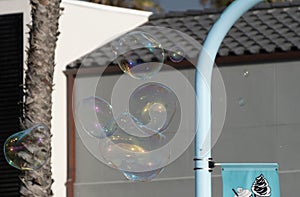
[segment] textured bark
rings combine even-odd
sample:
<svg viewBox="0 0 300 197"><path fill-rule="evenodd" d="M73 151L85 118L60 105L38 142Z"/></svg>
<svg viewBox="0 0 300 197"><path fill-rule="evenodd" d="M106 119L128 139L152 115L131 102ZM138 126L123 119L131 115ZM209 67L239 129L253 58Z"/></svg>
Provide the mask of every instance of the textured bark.
<svg viewBox="0 0 300 197"><path fill-rule="evenodd" d="M36 124L42 123L51 128L51 121L52 117L51 113L52 103L51 95L53 88L53 78L55 63L54 61L56 44L57 38L59 34L58 29L58 21L60 14L60 0L31 0L31 8L32 23L29 27L29 47L27 50L28 58L26 63L28 68L26 72L25 83L25 92L24 121L23 125L27 128L31 127ZM53 195L51 188L53 182L51 168L51 154L50 157L45 165L37 171L24 171L20 178L23 183L20 190L21 196L27 197L32 196L36 197L39 196L44 197ZM49 139L44 141L44 146L43 148L51 153L51 137ZM50 131L48 131L48 136L51 136Z"/></svg>

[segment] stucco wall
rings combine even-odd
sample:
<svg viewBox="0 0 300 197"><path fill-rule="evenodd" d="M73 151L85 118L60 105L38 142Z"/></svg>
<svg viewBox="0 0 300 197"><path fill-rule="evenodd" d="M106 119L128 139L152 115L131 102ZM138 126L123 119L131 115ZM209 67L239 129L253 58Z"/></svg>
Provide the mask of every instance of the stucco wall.
<svg viewBox="0 0 300 197"><path fill-rule="evenodd" d="M280 176L281 196L293 196L297 193L300 182L300 157L298 153L300 146L299 142L300 134L300 107L299 103L300 95L300 90L298 86L300 82L299 76L300 72L299 61L250 65L240 65L219 68L222 74L227 94L227 112L224 127L218 140L213 149L213 158L218 162L278 162L280 169ZM160 196L168 197L181 196L194 197L193 162L193 145L177 160L167 167L152 183L132 183L125 180L121 173L96 160L87 150L78 136L76 141L77 161L75 195L79 197L110 196L118 197L141 196L145 197ZM213 174L213 197L222 197L222 187L220 169L216 168ZM102 91L98 90L97 93L102 93L107 99L108 90L112 89L119 76L109 76L102 80L102 85L106 84L107 89ZM188 69L185 74L190 81L194 81L194 71ZM85 90L87 95L90 90ZM248 73L245 78L244 72Z"/></svg>

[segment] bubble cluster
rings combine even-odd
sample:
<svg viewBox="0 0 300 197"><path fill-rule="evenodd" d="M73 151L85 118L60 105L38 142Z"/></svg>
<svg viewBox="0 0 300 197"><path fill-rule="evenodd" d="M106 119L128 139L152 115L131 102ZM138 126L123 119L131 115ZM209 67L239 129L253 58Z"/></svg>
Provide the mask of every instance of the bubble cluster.
<svg viewBox="0 0 300 197"><path fill-rule="evenodd" d="M50 153L45 147L45 144L50 143L50 132L48 127L42 124L40 124L23 131L14 134L7 138L4 144L4 154L7 162L12 166L18 169L23 170L36 170L40 168L45 164L49 157Z"/></svg>
<svg viewBox="0 0 300 197"><path fill-rule="evenodd" d="M127 179L134 181L148 181L154 178L163 171L164 167L174 161L183 154L193 141L195 134L198 130L195 126L195 113L196 97L193 77L196 73L190 73L185 70L177 70L176 64L184 60L186 64L195 65L195 58L201 48L197 41L187 35L175 30L159 27L145 26L121 36L110 43L112 51L110 63L117 64L125 74L118 76L101 77L102 75L75 79L75 102L88 95L98 95L81 100L75 111L77 131L84 145L92 155L102 162L113 168L120 170ZM226 106L225 89L219 70L214 66L213 80L215 86L211 89L210 85L205 86L203 92L213 93L218 92L212 99L212 115L216 116L211 124L212 131L210 136L204 136L204 141L201 147L206 154L216 142L220 134L224 121ZM102 61L95 62L91 53L92 64L98 64L103 67ZM100 95L111 99L106 102ZM195 72L201 72L197 68Z"/></svg>
<svg viewBox="0 0 300 197"><path fill-rule="evenodd" d="M111 135L111 131L108 127L108 123L113 119L112 108L110 104L102 98L98 97L91 96L80 101L75 111L76 118L80 124L80 125L84 131L88 133L90 135L97 138L104 138L107 136Z"/></svg>
<svg viewBox="0 0 300 197"><path fill-rule="evenodd" d="M164 57L164 51L162 45L151 35L145 32L137 31L126 34L116 41L112 43L112 48L116 56L116 60L119 66L122 70L124 72L130 76L137 79L149 79L153 77L157 73L160 71L163 65Z"/></svg>

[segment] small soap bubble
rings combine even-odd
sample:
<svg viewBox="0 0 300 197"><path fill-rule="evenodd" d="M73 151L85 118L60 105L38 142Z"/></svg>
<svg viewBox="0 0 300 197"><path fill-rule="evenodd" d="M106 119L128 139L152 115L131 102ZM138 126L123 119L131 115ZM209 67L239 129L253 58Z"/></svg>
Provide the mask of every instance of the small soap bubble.
<svg viewBox="0 0 300 197"><path fill-rule="evenodd" d="M129 111L132 116L138 121L138 125L142 128L149 129L155 132L162 132L167 129L171 122L175 114L178 103L178 99L175 93L171 89L164 85L159 83L152 82L146 83L142 85L135 89L135 90L131 95L129 101Z"/></svg>
<svg viewBox="0 0 300 197"><path fill-rule="evenodd" d="M242 97L240 97L238 101L240 107L244 107L246 104L246 102L244 98Z"/></svg>
<svg viewBox="0 0 300 197"><path fill-rule="evenodd" d="M50 143L50 131L48 127L42 124L38 124L26 130L21 131L12 135L8 138L6 140L4 144L4 154L7 162L12 166L20 170L36 170L42 167L46 162L49 159L50 153L45 146Z"/></svg>
<svg viewBox="0 0 300 197"><path fill-rule="evenodd" d="M249 75L249 71L248 70L244 70L243 73L243 77L248 77Z"/></svg>
<svg viewBox="0 0 300 197"><path fill-rule="evenodd" d="M176 63L181 62L184 58L185 57L185 53L183 49L179 47L176 46L176 47L171 48L169 52L169 56L170 60Z"/></svg>
<svg viewBox="0 0 300 197"><path fill-rule="evenodd" d="M148 33L143 32L139 31L135 31L127 34L112 43L112 49L116 56L116 60L119 66L123 72L134 78L139 79L149 79L153 77L157 73L161 70L164 60L164 51L162 46L153 36Z"/></svg>
<svg viewBox="0 0 300 197"><path fill-rule="evenodd" d="M109 123L113 118L112 107L108 102L101 98L92 96L81 100L75 111L76 118L80 125L82 129L90 135L97 138L104 138L112 134L113 130L112 130L108 127Z"/></svg>

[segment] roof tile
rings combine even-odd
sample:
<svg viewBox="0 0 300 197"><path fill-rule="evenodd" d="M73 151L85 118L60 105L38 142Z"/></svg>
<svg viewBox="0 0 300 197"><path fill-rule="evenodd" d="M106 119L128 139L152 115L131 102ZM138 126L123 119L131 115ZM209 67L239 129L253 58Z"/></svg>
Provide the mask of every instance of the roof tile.
<svg viewBox="0 0 300 197"><path fill-rule="evenodd" d="M300 51L300 2L279 2L281 3L263 4L259 5L242 16L235 24L228 33L223 42L218 52L219 56L239 55L248 54L283 52L294 50ZM202 44L209 30L220 14L222 10L212 9L199 11L191 10L184 12L173 12L165 14L154 15L150 16L149 21L143 26L159 26L174 29L189 35ZM154 28L147 28L165 47L178 46L185 46L185 54L194 59L199 52L194 43L186 39L176 31L159 32ZM113 61L114 55L111 50L110 43L107 44L97 49L85 56L83 66L104 66ZM68 68L78 67L83 59L71 63ZM141 56L141 59L148 56L139 52L137 55Z"/></svg>

